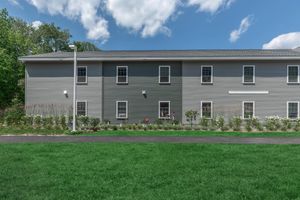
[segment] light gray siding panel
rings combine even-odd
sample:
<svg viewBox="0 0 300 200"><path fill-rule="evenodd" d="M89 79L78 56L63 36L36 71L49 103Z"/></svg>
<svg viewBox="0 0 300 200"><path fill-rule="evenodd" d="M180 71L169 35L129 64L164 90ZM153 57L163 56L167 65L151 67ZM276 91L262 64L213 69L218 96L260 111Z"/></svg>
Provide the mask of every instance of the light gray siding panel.
<svg viewBox="0 0 300 200"><path fill-rule="evenodd" d="M181 71L181 62L103 62L104 82L104 91L103 95L104 99L103 109L104 119L110 120L113 123L121 123L122 121L116 119L116 101L127 100L128 102L128 123L135 123L142 122L146 117L150 119L152 124L158 117L158 101L171 101L171 113L175 112L175 118L181 121L182 112L181 111L182 106L181 99L182 90ZM160 85L158 82L158 75L159 65L171 65L171 85ZM128 85L116 85L116 66L128 66ZM146 99L142 94L142 90L146 90L147 94Z"/></svg>
<svg viewBox="0 0 300 200"><path fill-rule="evenodd" d="M255 101L256 108L255 111L257 117L264 118L267 116L275 116L286 117L286 101L300 101L300 85L288 85L286 81L287 79L287 65L292 64L300 64L300 62L281 62L275 61L273 62L201 62L183 62L182 72L183 76L183 122L187 123L184 114L189 109L200 110L200 101L208 100L213 101L214 109L214 116L221 115L225 116L226 118L234 116L242 116L242 101ZM243 65L255 65L256 77L255 85L245 85L242 83ZM214 80L213 85L201 85L201 65L213 65L214 71ZM230 95L228 91L265 91L265 90L269 91L269 94L241 95Z"/></svg>
<svg viewBox="0 0 300 200"><path fill-rule="evenodd" d="M59 63L53 62L51 63L27 63L26 68L26 101L27 113L29 114L33 112L37 114L52 114L53 112L61 114L66 114L67 109L70 113L72 107L73 89L73 63ZM102 102L102 63L95 63L78 63L78 66L87 66L88 76L88 83L84 85L77 85L77 100L88 100L88 115L101 118ZM62 92L67 89L68 95L67 98Z"/></svg>

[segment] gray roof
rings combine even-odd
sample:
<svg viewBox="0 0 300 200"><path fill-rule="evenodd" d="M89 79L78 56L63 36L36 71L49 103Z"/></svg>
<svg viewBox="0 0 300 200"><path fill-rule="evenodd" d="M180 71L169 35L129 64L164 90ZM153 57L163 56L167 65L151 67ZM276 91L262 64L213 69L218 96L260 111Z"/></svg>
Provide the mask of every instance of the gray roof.
<svg viewBox="0 0 300 200"><path fill-rule="evenodd" d="M237 60L256 59L260 60L267 59L288 59L292 60L293 59L300 60L300 51L296 49L262 50L256 50L253 49L249 50L170 50L128 51L105 51L83 52L77 52L77 59L80 60L93 61L93 60L97 61L138 60ZM74 52L55 52L51 53L25 56L20 58L21 61L69 61L73 60Z"/></svg>

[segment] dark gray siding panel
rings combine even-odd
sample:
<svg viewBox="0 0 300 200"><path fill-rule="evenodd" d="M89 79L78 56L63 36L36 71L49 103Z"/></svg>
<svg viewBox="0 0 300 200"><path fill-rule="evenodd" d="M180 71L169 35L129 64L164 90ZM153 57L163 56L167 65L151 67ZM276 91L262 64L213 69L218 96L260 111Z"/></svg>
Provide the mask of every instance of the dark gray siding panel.
<svg viewBox="0 0 300 200"><path fill-rule="evenodd" d="M73 63L68 63L49 62L47 63L26 63L26 105L28 114L34 113L35 114L66 114L67 111L70 112L72 107L73 89ZM84 85L77 85L77 100L88 100L88 115L101 118L102 102L102 63L78 63L79 66L87 66L88 76L88 84ZM67 98L63 93L64 89L69 93Z"/></svg>
<svg viewBox="0 0 300 200"><path fill-rule="evenodd" d="M204 101L206 100L213 101L214 109L214 115L224 115L225 117L240 116L242 115L242 101L255 101L256 107L256 115L260 118L264 118L267 116L275 116L286 117L286 101L300 101L300 85L287 85L287 65L292 64L300 64L300 62L283 62L275 61L273 62L192 62L183 62L183 122L186 123L184 112L190 109L196 110L200 110L200 101ZM249 65L256 65L256 81L255 85L244 85L242 81L243 65ZM214 71L214 81L213 85L201 85L201 65L213 65ZM227 92L232 91L269 91L269 94L251 95L231 95Z"/></svg>
<svg viewBox="0 0 300 200"><path fill-rule="evenodd" d="M137 123L143 121L144 118L148 117L152 123L158 118L158 101L171 101L171 113L175 112L175 118L181 121L182 111L181 101L182 97L182 80L181 75L182 71L180 62L103 62L104 85L103 94L104 99L103 104L103 111L104 119L110 120L113 123L120 123L121 121L116 119L116 101L124 100L128 101L128 123ZM171 65L171 85L160 85L158 82L158 71L160 65ZM129 79L128 80L128 85L116 85L116 66L128 66ZM142 90L146 90L147 94L146 99L142 94Z"/></svg>

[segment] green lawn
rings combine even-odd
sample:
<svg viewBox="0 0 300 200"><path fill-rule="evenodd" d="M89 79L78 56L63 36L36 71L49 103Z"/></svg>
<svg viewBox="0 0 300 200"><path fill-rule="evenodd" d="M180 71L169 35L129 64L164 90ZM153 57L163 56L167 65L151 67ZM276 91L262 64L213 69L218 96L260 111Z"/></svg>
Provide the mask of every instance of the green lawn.
<svg viewBox="0 0 300 200"><path fill-rule="evenodd" d="M296 145L214 145L192 144L126 144L111 143L107 144L95 143L65 144L0 144L0 199L56 199L67 199L136 200L169 200L218 199L222 200L245 199L300 199L300 146Z"/></svg>
<svg viewBox="0 0 300 200"><path fill-rule="evenodd" d="M300 137L300 132L231 132L209 131L142 131L127 131L120 130L116 131L109 131L87 132L83 132L79 135L99 136L103 135L104 136L147 136L145 135L152 136L229 136L252 137L273 137L277 136L284 137ZM34 134L43 135L61 135L67 132L63 130L57 130L39 129L41 130L33 129L27 129L5 128L0 128L0 135L5 135L9 134L12 135L31 134L36 135Z"/></svg>

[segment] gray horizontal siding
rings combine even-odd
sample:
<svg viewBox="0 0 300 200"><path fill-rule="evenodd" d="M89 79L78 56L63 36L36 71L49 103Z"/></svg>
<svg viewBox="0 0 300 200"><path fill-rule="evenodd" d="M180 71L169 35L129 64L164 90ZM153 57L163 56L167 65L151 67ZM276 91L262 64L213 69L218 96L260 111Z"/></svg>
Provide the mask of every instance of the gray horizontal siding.
<svg viewBox="0 0 300 200"><path fill-rule="evenodd" d="M242 101L255 101L256 107L256 116L263 118L275 115L282 117L286 117L286 101L300 101L300 85L289 85L286 83L287 65L292 64L300 64L300 62L294 62L213 62L183 62L183 69L183 122L186 122L184 114L189 109L200 110L200 101L213 101L214 111L214 116L221 115L227 117L238 116L242 116ZM256 65L256 81L255 85L244 85L242 81L243 65L249 65ZM214 81L213 85L201 85L201 65L213 65L214 71ZM231 90L236 91L259 91L266 90L270 92L268 95L231 95L227 93Z"/></svg>
<svg viewBox="0 0 300 200"><path fill-rule="evenodd" d="M182 84L181 79L181 62L103 62L104 85L103 94L104 99L103 104L103 111L104 119L110 120L113 123L119 123L123 120L116 120L116 101L124 100L128 101L128 123L137 123L142 121L147 117L153 123L158 117L158 101L171 101L171 112L175 112L175 118L181 121L182 112L181 111L182 106L181 99L181 88ZM171 65L171 85L160 85L158 82L158 73L159 65ZM116 66L128 66L129 79L128 80L128 85L116 85ZM146 90L147 94L146 99L142 94L142 90Z"/></svg>
<svg viewBox="0 0 300 200"><path fill-rule="evenodd" d="M45 115L54 113L64 114L68 111L70 112L72 107L73 91L73 63L63 63L53 62L51 63L27 63L26 68L26 105L28 115L34 108L34 113L39 114L43 114ZM88 76L88 83L84 85L77 85L77 100L88 100L88 115L101 118L102 102L102 63L78 63L79 66L87 66ZM68 98L63 93L64 89L68 91Z"/></svg>

